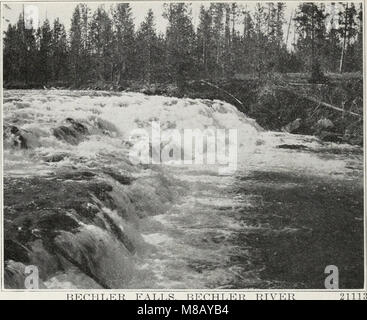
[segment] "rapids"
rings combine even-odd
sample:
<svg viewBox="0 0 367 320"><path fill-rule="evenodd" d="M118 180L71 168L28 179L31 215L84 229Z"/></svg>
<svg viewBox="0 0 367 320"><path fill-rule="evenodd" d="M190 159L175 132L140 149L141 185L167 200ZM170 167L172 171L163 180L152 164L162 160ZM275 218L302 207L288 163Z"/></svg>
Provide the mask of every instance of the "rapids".
<svg viewBox="0 0 367 320"><path fill-rule="evenodd" d="M359 147L321 142L313 137L263 131L257 124L228 103L218 101L145 95L136 93L123 93L59 90L9 90L4 92L3 127L4 165L4 197L5 285L10 288L24 288L25 265L35 265L40 269L40 288L202 288L220 289L243 288L322 288L325 265L338 264L349 273L341 283L346 287L357 287L363 283L363 152ZM134 164L128 156L133 144L129 136L134 129L149 129L152 121L159 121L161 129L238 129L237 171L229 175L221 175L217 165L188 165Z"/></svg>

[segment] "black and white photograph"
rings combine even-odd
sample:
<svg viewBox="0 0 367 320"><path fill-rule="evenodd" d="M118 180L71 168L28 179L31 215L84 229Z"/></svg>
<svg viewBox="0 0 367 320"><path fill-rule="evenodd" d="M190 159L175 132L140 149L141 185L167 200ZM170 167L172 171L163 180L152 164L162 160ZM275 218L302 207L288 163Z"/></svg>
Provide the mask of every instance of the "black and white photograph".
<svg viewBox="0 0 367 320"><path fill-rule="evenodd" d="M365 290L364 139L364 121L363 2L168 1L84 2L1 2L2 52L2 285L4 290L48 292L54 290L120 289L131 290L205 290L209 292L248 290Z"/></svg>

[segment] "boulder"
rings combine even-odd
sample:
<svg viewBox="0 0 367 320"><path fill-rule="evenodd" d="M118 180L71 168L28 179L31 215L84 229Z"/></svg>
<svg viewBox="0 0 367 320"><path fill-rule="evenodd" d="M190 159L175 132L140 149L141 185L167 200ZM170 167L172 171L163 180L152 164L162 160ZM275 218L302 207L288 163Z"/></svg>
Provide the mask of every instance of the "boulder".
<svg viewBox="0 0 367 320"><path fill-rule="evenodd" d="M282 127L281 130L284 132L293 133L297 133L301 127L302 123L302 119L298 118L293 121Z"/></svg>
<svg viewBox="0 0 367 320"><path fill-rule="evenodd" d="M335 127L332 121L326 118L321 118L321 119L317 121L316 126L315 124L316 129L323 130L327 129L328 130Z"/></svg>
<svg viewBox="0 0 367 320"><path fill-rule="evenodd" d="M66 124L53 129L53 134L57 139L62 140L73 145L76 145L80 143L84 138L84 136L89 134L87 127L83 125L83 124L71 118L66 118L65 122Z"/></svg>
<svg viewBox="0 0 367 320"><path fill-rule="evenodd" d="M298 144L299 145L293 144L283 144L281 145L277 145L277 148L283 149L298 150L307 150L308 148L306 146Z"/></svg>
<svg viewBox="0 0 367 320"><path fill-rule="evenodd" d="M330 120L324 117L320 119L319 119L316 124L312 127L313 130L315 135L319 138L324 141L331 142L342 142L342 135L341 135L336 132L334 123Z"/></svg>
<svg viewBox="0 0 367 320"><path fill-rule="evenodd" d="M130 185L134 179L130 176L128 175L122 174L119 172L111 170L113 169L108 168L102 171L108 175L112 178L118 182L123 185Z"/></svg>
<svg viewBox="0 0 367 320"><path fill-rule="evenodd" d="M332 132L324 130L325 131L322 131L318 134L316 135L322 140L328 142L342 142L343 140L343 139L342 135Z"/></svg>
<svg viewBox="0 0 367 320"><path fill-rule="evenodd" d="M4 141L6 141L15 147L19 147L22 149L27 149L28 147L26 135L25 131L13 125L4 125L3 128L3 135Z"/></svg>
<svg viewBox="0 0 367 320"><path fill-rule="evenodd" d="M59 162L63 160L65 158L69 156L69 154L61 152L62 153L57 153L45 156L43 159L46 162Z"/></svg>

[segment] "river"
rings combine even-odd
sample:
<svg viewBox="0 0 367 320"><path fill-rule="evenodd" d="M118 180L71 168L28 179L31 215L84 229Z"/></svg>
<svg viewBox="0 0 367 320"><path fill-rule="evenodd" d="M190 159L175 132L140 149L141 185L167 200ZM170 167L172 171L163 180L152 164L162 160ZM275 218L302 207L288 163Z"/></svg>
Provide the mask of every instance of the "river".
<svg viewBox="0 0 367 320"><path fill-rule="evenodd" d="M363 287L363 152L360 147L322 142L313 137L265 131L230 104L220 101L152 96L135 93L117 93L96 91L44 90L7 90L4 94L4 222L6 287L17 288L24 286L24 267L31 264L39 267L41 288L101 288L192 289L295 288L323 288L326 265L337 265L340 270L342 288ZM135 164L128 155L135 142L129 139L131 131L139 129L150 130L153 121L159 124L162 130L209 129L236 129L238 140L236 170L225 175L220 171L221 165L192 164Z"/></svg>

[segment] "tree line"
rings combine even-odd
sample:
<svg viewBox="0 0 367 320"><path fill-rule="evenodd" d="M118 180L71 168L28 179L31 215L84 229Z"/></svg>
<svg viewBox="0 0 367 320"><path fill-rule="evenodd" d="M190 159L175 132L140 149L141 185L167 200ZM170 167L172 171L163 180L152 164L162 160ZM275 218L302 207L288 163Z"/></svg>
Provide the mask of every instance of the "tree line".
<svg viewBox="0 0 367 320"><path fill-rule="evenodd" d="M122 86L126 81L135 80L149 83L169 81L179 83L189 79L207 79L230 78L240 74L258 76L274 72L309 72L313 73L362 71L363 59L362 36L362 4L346 3L331 4L309 3L300 3L289 19L285 19L286 3L258 3L251 9L237 3L214 3L200 8L197 27L193 25L192 11L189 3L164 3L163 15L168 23L165 33L157 32L153 11L149 9L143 22L135 29L132 10L128 3L115 4L107 9L102 5L93 12L86 4L78 4L73 13L69 30L57 19L51 24L47 18L40 27L26 28L22 13L16 24L9 24L4 36L3 67L4 82L43 83L65 83L77 86L95 81L103 81ZM294 36L290 35L290 29L295 29Z"/></svg>

